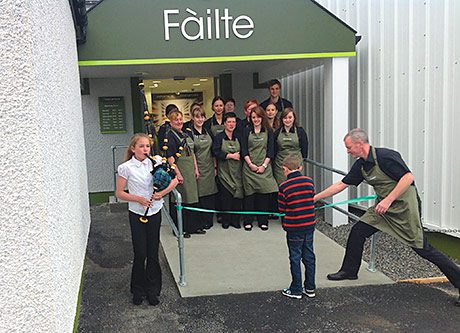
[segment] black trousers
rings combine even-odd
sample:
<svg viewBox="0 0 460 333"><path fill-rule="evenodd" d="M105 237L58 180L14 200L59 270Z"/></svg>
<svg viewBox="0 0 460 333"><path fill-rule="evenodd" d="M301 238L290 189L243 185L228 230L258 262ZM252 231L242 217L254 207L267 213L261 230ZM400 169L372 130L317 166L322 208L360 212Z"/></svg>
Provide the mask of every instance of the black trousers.
<svg viewBox="0 0 460 333"><path fill-rule="evenodd" d="M196 213L198 222L202 230L205 227L209 228L213 226L213 221L214 213L198 212ZM198 207L201 208L213 210L215 209L216 200L215 199L216 195L211 195L207 196L199 197Z"/></svg>
<svg viewBox="0 0 460 333"><path fill-rule="evenodd" d="M159 295L162 287L162 277L158 254L160 235L161 211L148 217L148 223L143 223L139 221L139 215L129 211L129 217L134 255L131 278L131 292L138 295L152 294L153 295Z"/></svg>
<svg viewBox="0 0 460 333"><path fill-rule="evenodd" d="M245 197L243 203L243 209L246 211L257 211L266 212L273 211L269 208L272 206L273 194L271 193L262 194L260 193L256 193ZM259 226L264 225L268 225L268 215L244 215L244 225L251 225L255 217L256 218Z"/></svg>
<svg viewBox="0 0 460 333"><path fill-rule="evenodd" d="M219 190L219 194L221 202L221 209L228 211L241 211L241 199L234 198L231 192L228 191L225 187L221 185ZM235 226L240 225L240 216L237 214L221 214L222 218L222 225L231 225Z"/></svg>
<svg viewBox="0 0 460 333"><path fill-rule="evenodd" d="M348 238L345 256L340 270L346 272L351 275L357 275L361 262L364 244L366 239L379 230L378 229L363 222L359 221L352 228ZM436 265L443 273L447 278L455 287L460 289L460 267L458 266L444 254L431 246L424 234L424 246L422 249L416 248L412 248L418 255Z"/></svg>
<svg viewBox="0 0 460 333"><path fill-rule="evenodd" d="M202 223L199 217L197 212L191 211L186 209L182 209L182 213L183 229L184 233L188 233L191 234L196 232L198 230L203 228ZM169 208L170 215L172 219L177 227L177 207L175 202L170 201ZM182 203L183 206L193 207L197 207L199 203L192 204Z"/></svg>

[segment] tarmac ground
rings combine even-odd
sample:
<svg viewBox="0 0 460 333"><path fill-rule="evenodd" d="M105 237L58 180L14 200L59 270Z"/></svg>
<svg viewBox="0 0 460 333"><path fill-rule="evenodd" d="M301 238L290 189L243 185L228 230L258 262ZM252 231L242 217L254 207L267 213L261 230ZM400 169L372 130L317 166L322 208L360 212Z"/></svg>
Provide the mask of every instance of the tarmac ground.
<svg viewBox="0 0 460 333"><path fill-rule="evenodd" d="M388 283L359 286L343 286L338 281L337 286L317 287L316 298L296 300L283 296L279 290L182 298L163 251L161 251L160 260L163 272L163 287L158 307L149 306L145 300L142 306L133 306L129 286L132 258L132 247L126 210L111 211L108 205L91 206L92 221L86 256L82 301L78 328L79 332L282 332L457 332L460 325L460 307L454 307L453 303L459 292L447 283L430 284Z"/></svg>

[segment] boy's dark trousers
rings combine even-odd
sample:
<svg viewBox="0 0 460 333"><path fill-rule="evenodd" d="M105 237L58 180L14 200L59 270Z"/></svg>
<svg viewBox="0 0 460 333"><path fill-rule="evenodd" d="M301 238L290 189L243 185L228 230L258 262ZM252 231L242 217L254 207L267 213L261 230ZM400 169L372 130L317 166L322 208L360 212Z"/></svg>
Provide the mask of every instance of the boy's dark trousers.
<svg viewBox="0 0 460 333"><path fill-rule="evenodd" d="M302 294L302 274L300 264L301 260L305 267L305 278L303 286L306 290L315 290L316 287L315 282L315 256L313 248L313 242L314 228L304 231L287 231L286 236L289 252L290 268L292 280L290 287L291 292L294 294Z"/></svg>

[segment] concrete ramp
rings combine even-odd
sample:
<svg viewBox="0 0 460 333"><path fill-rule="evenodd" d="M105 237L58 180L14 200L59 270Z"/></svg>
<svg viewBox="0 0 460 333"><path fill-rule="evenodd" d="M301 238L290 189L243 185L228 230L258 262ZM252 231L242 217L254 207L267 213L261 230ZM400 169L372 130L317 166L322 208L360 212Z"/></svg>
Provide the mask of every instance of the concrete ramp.
<svg viewBox="0 0 460 333"><path fill-rule="evenodd" d="M185 240L185 278L187 285L183 287L178 286L181 296L188 297L211 295L246 293L280 290L289 286L290 278L288 252L285 233L278 221L271 220L269 231L262 231L255 225L252 231L230 228L225 230L217 222L212 229L208 230L206 235L194 235L190 238ZM316 255L316 282L317 288L335 287L344 286L376 285L389 284L395 282L380 272L372 273L366 270L367 264L363 260L359 275L359 279L354 281L349 280L336 282L327 280L326 275L339 269L344 255L344 248L318 231L315 231L314 247ZM161 231L161 243L177 284L179 278L178 242L164 216Z"/></svg>

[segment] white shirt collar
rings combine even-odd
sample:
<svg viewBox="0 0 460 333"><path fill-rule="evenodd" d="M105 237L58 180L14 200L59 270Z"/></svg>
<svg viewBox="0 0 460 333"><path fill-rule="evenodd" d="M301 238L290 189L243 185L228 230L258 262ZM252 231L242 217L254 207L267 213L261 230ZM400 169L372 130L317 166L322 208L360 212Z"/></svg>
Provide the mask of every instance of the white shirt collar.
<svg viewBox="0 0 460 333"><path fill-rule="evenodd" d="M134 155L133 155L131 159L132 163L137 167L141 167L143 165L148 165L148 160L149 162L148 158L145 158L142 162L136 159Z"/></svg>

